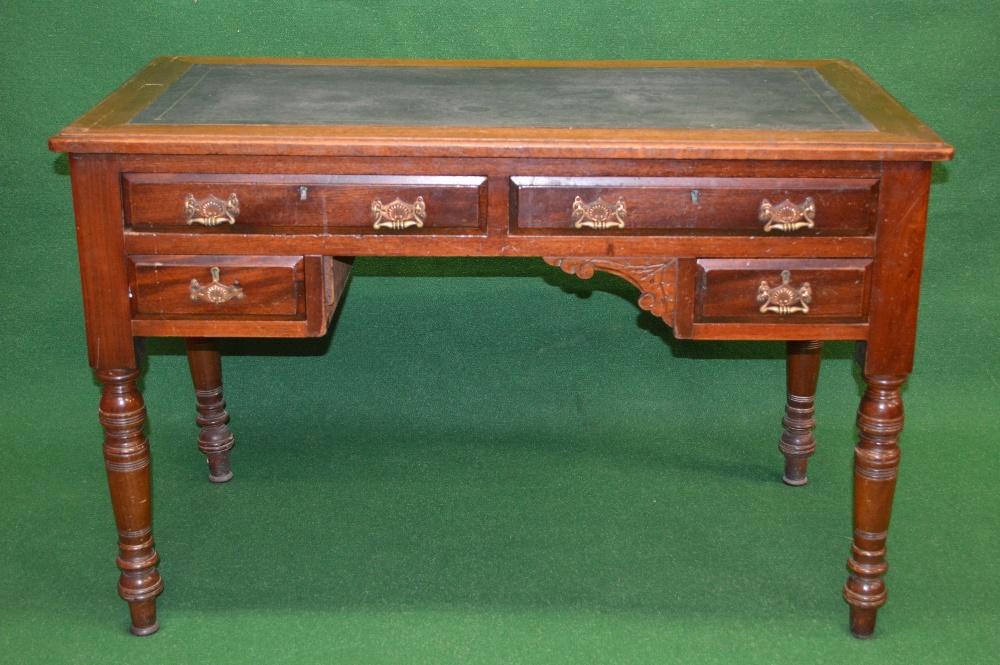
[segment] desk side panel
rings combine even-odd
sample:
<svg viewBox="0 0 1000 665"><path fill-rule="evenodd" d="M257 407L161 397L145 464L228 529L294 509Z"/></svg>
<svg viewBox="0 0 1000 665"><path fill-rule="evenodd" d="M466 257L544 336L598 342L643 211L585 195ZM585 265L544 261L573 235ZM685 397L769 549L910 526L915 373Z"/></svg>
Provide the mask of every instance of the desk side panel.
<svg viewBox="0 0 1000 665"><path fill-rule="evenodd" d="M929 162L885 164L875 245L875 262L870 310L870 326L864 370L868 376L907 375L912 371L916 332L931 172Z"/></svg>
<svg viewBox="0 0 1000 665"><path fill-rule="evenodd" d="M130 310L123 230L121 192L119 182L118 159L115 155L74 155L70 155L70 164L89 359L93 369L128 369L138 367L130 323Z"/></svg>

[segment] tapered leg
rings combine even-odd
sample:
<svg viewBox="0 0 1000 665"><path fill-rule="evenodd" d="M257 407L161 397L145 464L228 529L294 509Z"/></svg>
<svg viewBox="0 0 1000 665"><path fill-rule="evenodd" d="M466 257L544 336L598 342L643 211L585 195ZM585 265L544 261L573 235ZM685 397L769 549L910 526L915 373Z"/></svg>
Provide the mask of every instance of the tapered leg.
<svg viewBox="0 0 1000 665"><path fill-rule="evenodd" d="M823 341L788 341L787 346L786 373L787 379L787 399L783 424L785 428L779 442L779 447L785 458L785 469L783 480L787 485L800 486L807 483L807 458L815 452L816 444L812 429L816 426L814 401L820 366Z"/></svg>
<svg viewBox="0 0 1000 665"><path fill-rule="evenodd" d="M187 352L196 397L197 423L200 428L198 439L198 447L206 456L209 468L209 480L216 483L228 482L233 476L230 464L230 451L235 443L233 435L227 424L230 419L223 396L221 361L217 340L202 338L187 338L186 342Z"/></svg>
<svg viewBox="0 0 1000 665"><path fill-rule="evenodd" d="M155 599L162 592L163 584L156 566L159 560L152 537L151 510L150 459L148 442L144 433L146 414L144 403L135 382L140 372L136 369L98 370L97 376L104 386L98 415L105 432L104 455L112 502L119 538L119 554L117 564L121 571L118 589L120 596L128 602L131 615L131 632L136 635L150 635L160 627L156 619Z"/></svg>
<svg viewBox="0 0 1000 665"><path fill-rule="evenodd" d="M854 495L854 534L851 555L848 562L849 576L844 588L844 598L850 605L850 630L855 637L868 639L874 632L877 609L886 603L886 591L883 577L888 567L885 560L887 535L900 455L898 441L903 425L903 408L899 387L905 382L906 376L865 376L866 388L858 413L859 443L855 450Z"/></svg>

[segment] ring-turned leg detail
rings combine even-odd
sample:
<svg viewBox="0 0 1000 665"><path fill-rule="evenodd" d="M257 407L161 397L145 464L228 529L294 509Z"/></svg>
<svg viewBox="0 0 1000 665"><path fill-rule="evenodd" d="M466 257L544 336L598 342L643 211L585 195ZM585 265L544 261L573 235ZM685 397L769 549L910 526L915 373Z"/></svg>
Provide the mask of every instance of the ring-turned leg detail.
<svg viewBox="0 0 1000 665"><path fill-rule="evenodd" d="M104 386L98 414L106 436L103 451L119 539L119 555L116 562L121 571L118 587L119 595L129 603L131 618L131 632L136 635L150 635L160 628L156 618L155 599L162 592L163 582L156 568L159 559L152 536L151 509L150 459L148 442L144 433L146 414L144 403L135 382L140 373L136 369L121 370L97 370L97 376Z"/></svg>
<svg viewBox="0 0 1000 665"><path fill-rule="evenodd" d="M886 590L883 577L889 565L885 562L887 536L900 456L898 440L903 427L903 407L899 388L905 381L905 376L864 376L867 387L858 411L859 444L855 449L854 500L854 534L851 555L847 564L850 574L844 588L844 598L850 605L850 630L855 637L868 639L874 632L877 609L886 603Z"/></svg>
<svg viewBox="0 0 1000 665"><path fill-rule="evenodd" d="M779 441L779 448L785 459L784 483L793 486L800 486L807 483L807 459L815 452L816 442L812 430L816 426L814 402L820 367L823 341L788 341L787 346L786 368L787 382L787 400L782 423L785 429Z"/></svg>
<svg viewBox="0 0 1000 665"><path fill-rule="evenodd" d="M228 425L230 419L223 396L221 365L221 358L217 340L202 338L186 338L186 343L188 359L195 391L197 415L196 421L200 429L198 439L198 448L205 454L209 468L209 481L217 483L228 482L233 476L230 464L230 451L236 442Z"/></svg>

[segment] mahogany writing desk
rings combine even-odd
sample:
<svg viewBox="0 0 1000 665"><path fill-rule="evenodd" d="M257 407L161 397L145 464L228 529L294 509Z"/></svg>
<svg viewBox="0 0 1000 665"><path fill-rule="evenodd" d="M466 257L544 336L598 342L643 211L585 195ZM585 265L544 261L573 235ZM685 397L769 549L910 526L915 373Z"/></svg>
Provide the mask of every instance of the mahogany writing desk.
<svg viewBox="0 0 1000 665"><path fill-rule="evenodd" d="M305 61L160 58L53 139L49 146L70 156L90 363L104 387L99 413L105 432L104 454L119 537L119 593L130 605L133 634L156 632L155 602L163 587L152 536L149 461L135 339L150 336L184 336L195 387L200 438L213 482L230 480L229 452L234 442L222 392L218 337L303 337L324 335L356 256L534 256L583 279L604 270L639 287L638 305L664 320L680 339L787 340L788 397L780 442L788 485L804 484L807 458L815 450L813 406L822 340L857 340L866 389L859 407L854 480L854 533L844 593L856 637L872 635L877 610L885 601L885 545L897 470L903 413L899 389L912 367L931 161L951 159L952 149L851 63L840 61L744 62L461 62Z"/></svg>

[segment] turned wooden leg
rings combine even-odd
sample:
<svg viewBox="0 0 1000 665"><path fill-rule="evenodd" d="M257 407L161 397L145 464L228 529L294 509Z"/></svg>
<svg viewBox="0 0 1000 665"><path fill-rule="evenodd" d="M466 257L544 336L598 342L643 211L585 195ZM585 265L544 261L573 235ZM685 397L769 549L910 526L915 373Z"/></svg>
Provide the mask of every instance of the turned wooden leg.
<svg viewBox="0 0 1000 665"><path fill-rule="evenodd" d="M866 388L858 413L859 443L855 449L854 496L854 534L851 555L847 563L850 574L844 588L844 598L850 605L850 627L852 635L862 639L870 637L874 632L877 609L886 603L886 590L883 578L888 566L885 560L887 535L900 455L898 439L903 426L903 408L899 387L905 382L906 376L865 376Z"/></svg>
<svg viewBox="0 0 1000 665"><path fill-rule="evenodd" d="M800 486L807 483L806 471L809 456L815 452L816 444L812 429L816 426L814 401L820 366L823 341L788 341L787 346L786 373L787 379L787 397L785 413L782 423L785 428L779 442L779 447L785 458L785 469L783 480L787 485Z"/></svg>
<svg viewBox="0 0 1000 665"><path fill-rule="evenodd" d="M144 431L146 416L144 403L135 383L139 373L136 369L98 370L97 376L104 386L98 414L105 433L104 455L112 502L119 538L119 554L117 564L121 571L118 589L120 596L128 602L131 615L131 632L136 635L150 635L160 628L156 618L155 599L162 592L163 584L156 566L159 560L152 538L150 464L149 447Z"/></svg>
<svg viewBox="0 0 1000 665"><path fill-rule="evenodd" d="M230 451L235 443L233 435L227 424L230 419L223 396L221 361L217 340L202 338L187 338L186 343L188 359L195 390L197 415L196 421L200 429L198 440L198 447L206 456L209 468L209 481L217 483L225 483L233 477L230 464Z"/></svg>

